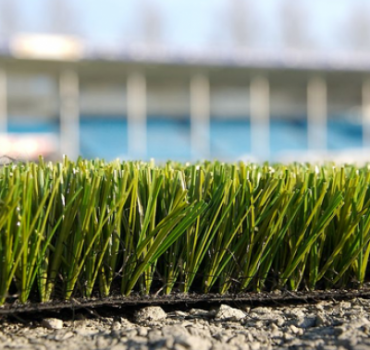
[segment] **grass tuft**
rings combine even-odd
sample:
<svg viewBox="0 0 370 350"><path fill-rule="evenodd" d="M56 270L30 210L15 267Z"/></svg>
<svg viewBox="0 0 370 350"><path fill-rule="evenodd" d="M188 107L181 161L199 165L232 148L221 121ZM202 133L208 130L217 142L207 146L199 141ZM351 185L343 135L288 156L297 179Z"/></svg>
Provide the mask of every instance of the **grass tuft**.
<svg viewBox="0 0 370 350"><path fill-rule="evenodd" d="M337 168L329 164L319 167L308 164L279 165L207 162L191 165L172 162L159 166L152 163L115 161L110 163L99 160L90 161L82 159L73 162L65 158L63 163L45 163L41 157L38 163L10 164L0 167L0 304L17 299L24 304L30 299L44 302L56 299L69 299L73 296L91 297L98 295L105 297L115 294L128 295L133 292L144 294L181 292L218 293L256 291L341 288L360 287L369 280L370 230L370 166L357 167L350 165Z"/></svg>

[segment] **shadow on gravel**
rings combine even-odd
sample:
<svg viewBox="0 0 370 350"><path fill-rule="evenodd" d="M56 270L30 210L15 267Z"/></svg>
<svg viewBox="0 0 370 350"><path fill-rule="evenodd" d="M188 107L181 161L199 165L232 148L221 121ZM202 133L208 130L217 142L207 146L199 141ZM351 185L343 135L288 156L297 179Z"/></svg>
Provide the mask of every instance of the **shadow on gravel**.
<svg viewBox="0 0 370 350"><path fill-rule="evenodd" d="M28 313L36 313L59 312L63 310L75 312L73 310L86 309L90 312L114 314L120 312L123 308L127 312L138 307L151 306L160 306L170 310L173 308L179 309L191 306L202 307L208 307L214 305L227 304L237 306L242 304L253 306L279 306L293 304L300 304L315 303L326 300L333 300L338 301L359 298L370 299L370 289L362 289L360 290L337 290L305 292L293 292L287 291L281 292L245 293L220 295L218 294L175 294L168 296L147 296L133 295L129 297L118 296L110 298L98 299L73 299L69 301L54 301L46 303L32 302L22 304L17 302L11 303L7 303L0 307L0 316L13 315Z"/></svg>

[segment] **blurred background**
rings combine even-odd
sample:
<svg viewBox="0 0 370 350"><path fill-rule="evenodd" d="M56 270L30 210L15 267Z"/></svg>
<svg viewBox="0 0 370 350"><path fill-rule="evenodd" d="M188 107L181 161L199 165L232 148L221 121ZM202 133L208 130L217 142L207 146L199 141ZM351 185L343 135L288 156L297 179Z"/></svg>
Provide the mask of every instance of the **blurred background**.
<svg viewBox="0 0 370 350"><path fill-rule="evenodd" d="M370 161L370 31L370 2L366 0L265 0L258 2L250 0L101 0L0 0L0 154L21 159L35 159L40 153L51 159L60 159L63 153L73 159L80 155L87 158L124 159L145 159L192 161L206 159L235 160L239 159L280 161L329 159L347 161Z"/></svg>

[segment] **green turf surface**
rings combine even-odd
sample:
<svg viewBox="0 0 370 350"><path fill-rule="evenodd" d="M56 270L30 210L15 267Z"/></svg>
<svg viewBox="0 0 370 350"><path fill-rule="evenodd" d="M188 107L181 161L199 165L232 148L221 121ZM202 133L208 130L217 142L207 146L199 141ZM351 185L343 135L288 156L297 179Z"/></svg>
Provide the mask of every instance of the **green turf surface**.
<svg viewBox="0 0 370 350"><path fill-rule="evenodd" d="M42 301L79 296L90 297L98 294L103 297L119 293L126 295L136 291L143 294L183 292L216 293L257 291L360 287L370 279L368 265L370 249L370 167L345 166L341 167L292 164L288 165L227 164L212 162L190 165L169 162L157 167L154 163L89 161L80 159L76 162L46 163L42 159L37 163L8 164L0 168L0 303L17 298L23 303L29 299Z"/></svg>

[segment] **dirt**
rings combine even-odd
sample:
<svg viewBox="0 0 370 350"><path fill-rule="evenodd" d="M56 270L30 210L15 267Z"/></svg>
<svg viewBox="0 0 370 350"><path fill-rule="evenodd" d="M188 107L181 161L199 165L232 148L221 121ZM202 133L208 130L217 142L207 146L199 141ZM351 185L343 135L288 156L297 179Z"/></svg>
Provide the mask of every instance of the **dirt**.
<svg viewBox="0 0 370 350"><path fill-rule="evenodd" d="M225 304L204 309L194 308L186 308L165 310L158 306L141 307L134 311L121 310L112 317L102 316L93 310L89 313L82 310L71 316L61 315L30 315L4 316L0 321L0 349L73 349L111 349L115 350L136 349L140 350L155 349L193 350L249 349L253 350L272 349L370 349L370 300L358 298L347 301L321 301L317 303L294 305L262 306L254 307L241 304L236 308Z"/></svg>

